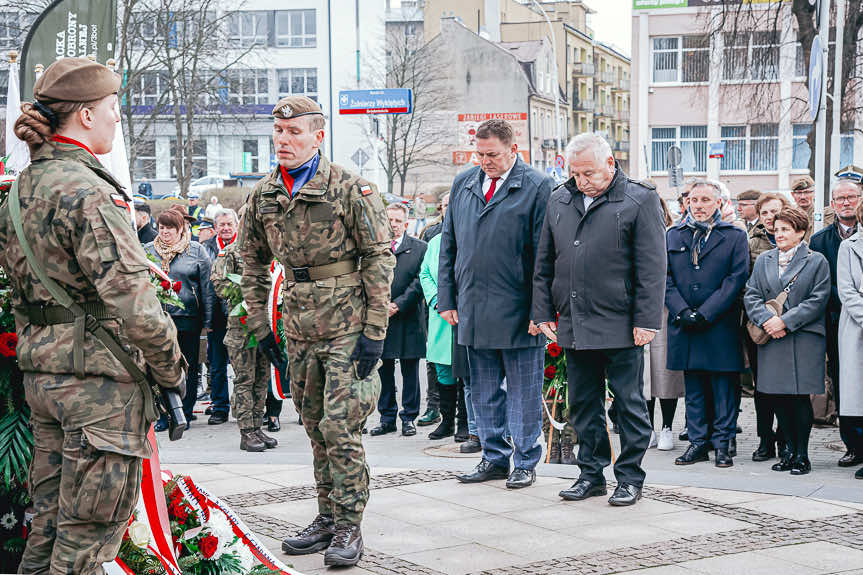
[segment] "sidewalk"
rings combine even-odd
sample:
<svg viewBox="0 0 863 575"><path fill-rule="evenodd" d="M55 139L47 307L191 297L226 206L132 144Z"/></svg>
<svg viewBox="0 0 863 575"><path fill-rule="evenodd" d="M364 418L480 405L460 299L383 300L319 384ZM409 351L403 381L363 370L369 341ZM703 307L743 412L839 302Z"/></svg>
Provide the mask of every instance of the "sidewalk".
<svg viewBox="0 0 863 575"><path fill-rule="evenodd" d="M636 572L645 575L788 573L808 575L863 572L863 482L852 479L854 469L840 469L834 464L841 454L826 447L839 439L835 428L813 430L812 447L813 473L799 478L769 470L772 462L754 464L749 457L755 446L752 400L744 400L738 456L732 469L720 470L706 463L680 469L672 463L685 447L679 443L673 452L649 451L645 461L648 477L643 499L632 508L612 508L601 496L584 502L563 502L556 493L571 484L578 467L540 464L536 486L518 491L507 490L502 480L479 485L460 485L451 477L472 467L479 457L460 455L451 441L433 442L426 437L431 428L421 428L413 439L394 434L365 439L373 479L371 496L363 524L366 552L358 567L337 572L355 574L517 574L526 573L595 574ZM291 404L285 402L278 448L259 455L240 451L236 423L208 427L201 417L180 443L160 442L162 465L175 473L186 473L229 504L272 551L306 575L336 571L324 569L322 554L290 558L280 553L280 540L309 523L317 512L308 440L296 421Z"/></svg>

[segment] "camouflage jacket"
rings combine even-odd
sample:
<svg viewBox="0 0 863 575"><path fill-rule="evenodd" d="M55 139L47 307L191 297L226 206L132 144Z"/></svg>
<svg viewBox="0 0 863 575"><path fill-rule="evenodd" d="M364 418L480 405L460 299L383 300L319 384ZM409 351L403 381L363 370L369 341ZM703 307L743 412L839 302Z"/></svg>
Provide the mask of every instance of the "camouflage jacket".
<svg viewBox="0 0 863 575"><path fill-rule="evenodd" d="M84 149L68 144L42 145L34 155L31 164L19 175L19 192L24 232L46 272L78 302L102 302L112 318L101 323L115 335L143 370L147 364L155 380L166 388L178 386L186 363L180 351L173 322L161 307L148 277L148 263L127 210L127 198L122 188L97 160ZM74 323L44 326L31 324L19 308L30 305L58 305L35 277L20 246L9 215L8 205L5 201L0 208L0 264L6 271L12 283L18 338L18 358L21 369L26 372L73 374ZM133 381L123 366L100 341L88 333L84 335L85 374L129 382Z"/></svg>
<svg viewBox="0 0 863 575"><path fill-rule="evenodd" d="M249 310L248 326L259 339L271 331L266 304L270 287L269 266L274 256L286 267L284 308L287 338L305 341L323 340L361 331L371 339L382 340L386 335L390 286L395 260L390 248L391 230L382 200L376 189L365 180L330 162L322 154L316 175L291 197L284 186L279 167L256 185L248 200L248 207L237 242L244 262L243 291ZM345 260L362 261L359 272L308 282L294 282L291 268L315 267Z"/></svg>
<svg viewBox="0 0 863 575"><path fill-rule="evenodd" d="M224 290L234 285L228 278L228 274L243 274L243 260L237 248L238 243L234 242L218 252L214 261L210 277L217 298L223 299ZM242 325L238 317L228 315L227 321L227 331L224 341L225 345L235 347L247 347L249 338L246 330ZM230 313L232 305L228 304L228 314Z"/></svg>

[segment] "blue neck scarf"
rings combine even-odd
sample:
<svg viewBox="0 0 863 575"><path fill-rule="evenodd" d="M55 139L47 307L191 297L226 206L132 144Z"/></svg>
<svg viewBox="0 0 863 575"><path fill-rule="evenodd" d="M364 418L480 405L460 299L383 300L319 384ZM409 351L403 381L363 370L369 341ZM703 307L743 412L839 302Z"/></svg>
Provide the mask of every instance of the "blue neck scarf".
<svg viewBox="0 0 863 575"><path fill-rule="evenodd" d="M311 159L300 166L291 170L287 170L287 174L294 180L288 191L291 198L297 190L298 191L313 178L317 171L320 159L320 156L317 152Z"/></svg>

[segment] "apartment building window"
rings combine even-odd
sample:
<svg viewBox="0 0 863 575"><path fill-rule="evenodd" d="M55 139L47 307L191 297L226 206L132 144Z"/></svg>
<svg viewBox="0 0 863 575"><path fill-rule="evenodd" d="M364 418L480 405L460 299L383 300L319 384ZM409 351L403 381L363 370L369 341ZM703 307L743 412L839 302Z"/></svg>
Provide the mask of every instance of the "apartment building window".
<svg viewBox="0 0 863 575"><path fill-rule="evenodd" d="M242 139L243 157L243 166L246 171L251 172L258 172L259 163L258 142L256 139Z"/></svg>
<svg viewBox="0 0 863 575"><path fill-rule="evenodd" d="M792 152L792 169L808 169L811 152L807 139L809 133L812 126L811 124L793 124Z"/></svg>
<svg viewBox="0 0 863 575"><path fill-rule="evenodd" d="M196 179L207 175L207 140L201 139L192 141L192 163L191 178ZM177 140L171 137L169 150L170 158L170 177L175 178L177 177L176 163L177 159Z"/></svg>
<svg viewBox="0 0 863 575"><path fill-rule="evenodd" d="M410 38L415 37L417 32L417 28L416 24L412 23L406 23L404 30L404 36Z"/></svg>
<svg viewBox="0 0 863 575"><path fill-rule="evenodd" d="M840 166L846 166L854 163L854 134L842 134L840 137Z"/></svg>
<svg viewBox="0 0 863 575"><path fill-rule="evenodd" d="M22 28L23 22L21 22L23 14L16 12L0 12L0 47L5 49L18 47L19 39L22 35Z"/></svg>
<svg viewBox="0 0 863 575"><path fill-rule="evenodd" d="M750 171L773 171L777 170L778 162L778 124L754 124L750 126Z"/></svg>
<svg viewBox="0 0 863 575"><path fill-rule="evenodd" d="M804 61L803 54L803 48L801 42L797 41L795 48L795 77L800 78L808 76L808 64L810 63Z"/></svg>
<svg viewBox="0 0 863 575"><path fill-rule="evenodd" d="M779 36L777 31L756 31L748 32L725 33L724 38L725 47L724 51L723 80L753 80L757 81L778 79L779 73Z"/></svg>
<svg viewBox="0 0 863 575"><path fill-rule="evenodd" d="M720 165L720 170L739 171L746 171L746 126L721 126L721 139L725 146L724 156L721 160Z"/></svg>
<svg viewBox="0 0 863 575"><path fill-rule="evenodd" d="M682 160L681 165L685 172L706 172L707 168L707 126L680 126L680 146L682 153Z"/></svg>
<svg viewBox="0 0 863 575"><path fill-rule="evenodd" d="M268 14L264 11L238 11L228 15L228 41L231 46L236 47L250 47L256 45L262 46L268 44L269 37Z"/></svg>
<svg viewBox="0 0 863 575"><path fill-rule="evenodd" d="M0 70L0 105L7 105L7 95L9 74L8 69L3 69L5 70Z"/></svg>
<svg viewBox="0 0 863 575"><path fill-rule="evenodd" d="M264 104L269 103L267 70L230 70L228 73L228 97L229 103L243 105Z"/></svg>
<svg viewBox="0 0 863 575"><path fill-rule="evenodd" d="M163 103L167 102L169 98L165 97L169 90L169 81L167 72L163 71L147 71L141 73L134 81L130 96L131 96L132 105L141 106L155 106L160 103L160 99L165 98Z"/></svg>
<svg viewBox="0 0 863 575"><path fill-rule="evenodd" d="M156 177L156 145L155 140L150 139L136 142L136 154L133 172L134 179L137 180L144 178L152 179Z"/></svg>
<svg viewBox="0 0 863 575"><path fill-rule="evenodd" d="M668 170L667 154L672 145L676 145L677 127L669 128L652 128L651 154L652 158L651 164L653 172L664 172Z"/></svg>
<svg viewBox="0 0 863 575"><path fill-rule="evenodd" d="M709 36L697 36L665 37L653 37L652 65L654 83L669 83L673 82L692 83L707 82L709 78L710 57L709 46Z"/></svg>
<svg viewBox="0 0 863 575"><path fill-rule="evenodd" d="M276 45L282 47L316 47L316 16L315 9L310 10L285 10L276 12Z"/></svg>
<svg viewBox="0 0 863 575"><path fill-rule="evenodd" d="M279 86L279 98L289 95L304 95L316 101L318 97L317 88L317 68L293 68L291 69L282 69L277 71Z"/></svg>

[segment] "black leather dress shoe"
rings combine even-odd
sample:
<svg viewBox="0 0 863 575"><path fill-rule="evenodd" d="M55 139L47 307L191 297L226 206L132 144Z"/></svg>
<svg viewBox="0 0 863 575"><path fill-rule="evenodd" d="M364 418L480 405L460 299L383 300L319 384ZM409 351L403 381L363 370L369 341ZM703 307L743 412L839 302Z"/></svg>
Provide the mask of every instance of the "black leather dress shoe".
<svg viewBox="0 0 863 575"><path fill-rule="evenodd" d="M221 411L216 411L209 417L208 421L208 425L217 425L225 423L228 421L228 413Z"/></svg>
<svg viewBox="0 0 863 575"><path fill-rule="evenodd" d="M536 478L535 470L531 469L529 470L525 469L515 468L506 481L506 487L510 489L516 489L528 487L534 483Z"/></svg>
<svg viewBox="0 0 863 575"><path fill-rule="evenodd" d="M207 415L209 415L208 416L213 414L213 407L211 406L209 406L205 409L204 414Z"/></svg>
<svg viewBox="0 0 863 575"><path fill-rule="evenodd" d="M457 476L456 479L463 483L475 483L499 479L508 479L509 473L508 467L504 467L496 466L484 458L474 469L471 473Z"/></svg>
<svg viewBox="0 0 863 575"><path fill-rule="evenodd" d="M709 457L707 449L690 444L682 456L675 459L675 465L690 465L699 462L704 462L709 461Z"/></svg>
<svg viewBox="0 0 863 575"><path fill-rule="evenodd" d="M267 430L271 432L279 432L281 428L279 418L277 417L269 417L267 423Z"/></svg>
<svg viewBox="0 0 863 575"><path fill-rule="evenodd" d="M776 457L776 453L775 444L772 440L768 441L764 439L761 439L759 446L752 454L752 461L757 462L763 462Z"/></svg>
<svg viewBox="0 0 863 575"><path fill-rule="evenodd" d="M791 475L803 475L808 474L811 470L811 463L808 457L803 456L799 456L794 458L790 472Z"/></svg>
<svg viewBox="0 0 863 575"><path fill-rule="evenodd" d="M468 440L462 444L459 448L459 453L479 453L482 449L481 444L478 437L474 435L469 435Z"/></svg>
<svg viewBox="0 0 863 575"><path fill-rule="evenodd" d="M729 452L727 448L722 447L715 450L715 454L714 461L716 467L721 468L727 468L733 466L733 459Z"/></svg>
<svg viewBox="0 0 863 575"><path fill-rule="evenodd" d="M416 435L417 431L415 424L412 422L403 422L402 427L402 436L412 436Z"/></svg>
<svg viewBox="0 0 863 575"><path fill-rule="evenodd" d="M570 488L559 492L559 495L562 499L572 501L579 501L590 497L599 496L603 496L607 494L607 488L605 484L600 484L592 483L585 479L580 479L573 484Z"/></svg>
<svg viewBox="0 0 863 575"><path fill-rule="evenodd" d="M295 536L285 539L282 543L282 551L290 555L302 555L314 553L327 548L330 544L333 537L334 527L334 521L332 516L318 515L312 523Z"/></svg>
<svg viewBox="0 0 863 575"><path fill-rule="evenodd" d="M611 506L628 506L633 505L641 498L642 494L641 488L626 483L622 483L618 485L613 494L608 501Z"/></svg>
<svg viewBox="0 0 863 575"><path fill-rule="evenodd" d="M689 440L688 431L685 427L680 433L678 437L680 441L687 441Z"/></svg>
<svg viewBox="0 0 863 575"><path fill-rule="evenodd" d="M856 452L849 450L838 461L838 467L849 467L858 465L863 463L863 454L857 454Z"/></svg>
<svg viewBox="0 0 863 575"><path fill-rule="evenodd" d="M782 457L780 461L772 466L771 467L772 470L781 472L790 471L792 468L793 459L790 457Z"/></svg>
<svg viewBox="0 0 863 575"><path fill-rule="evenodd" d="M397 428L395 423L386 424L382 424L370 430L370 436L378 436L390 433L396 432Z"/></svg>

